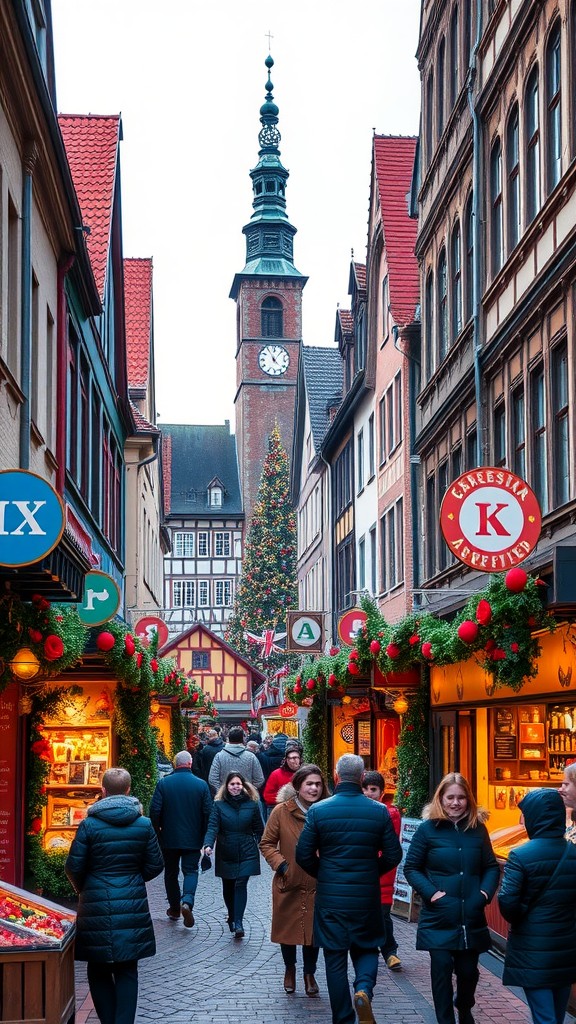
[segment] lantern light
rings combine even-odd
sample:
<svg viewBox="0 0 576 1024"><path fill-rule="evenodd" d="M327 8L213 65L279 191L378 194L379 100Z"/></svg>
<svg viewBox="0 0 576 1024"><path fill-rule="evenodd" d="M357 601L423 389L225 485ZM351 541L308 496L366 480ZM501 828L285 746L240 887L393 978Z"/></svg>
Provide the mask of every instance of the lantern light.
<svg viewBox="0 0 576 1024"><path fill-rule="evenodd" d="M40 669L40 662L34 653L28 647L23 647L16 652L13 658L9 663L10 670L14 676L23 681L27 681L33 679L38 673Z"/></svg>
<svg viewBox="0 0 576 1024"><path fill-rule="evenodd" d="M406 713L408 709L408 702L404 696L401 695L395 699L393 705L393 710L400 716Z"/></svg>
<svg viewBox="0 0 576 1024"><path fill-rule="evenodd" d="M158 700L153 699L151 702L150 707L151 712L155 715L159 712L160 708L160 704L159 704Z"/></svg>

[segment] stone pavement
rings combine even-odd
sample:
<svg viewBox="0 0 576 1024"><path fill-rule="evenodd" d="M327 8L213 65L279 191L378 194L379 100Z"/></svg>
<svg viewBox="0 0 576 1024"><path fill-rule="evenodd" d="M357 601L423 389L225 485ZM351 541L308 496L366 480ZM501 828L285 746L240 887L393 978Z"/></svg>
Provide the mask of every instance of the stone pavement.
<svg viewBox="0 0 576 1024"><path fill-rule="evenodd" d="M197 924L186 930L181 922L170 922L165 915L166 903L162 875L148 886L157 943L157 956L140 962L138 1023L164 1021L174 1024L322 1024L332 1024L321 954L318 966L319 998L306 998L299 972L295 995L285 995L282 984L284 971L279 946L269 943L271 903L271 871L263 860L261 876L250 879L244 940L235 940L228 930L220 883L211 870L200 877L194 912ZM373 1009L377 1024L435 1024L430 990L428 953L415 951L416 925L394 918L394 926L403 965L403 972L391 973L381 959ZM474 1015L476 1024L531 1024L530 1013L516 991L504 988L500 980L501 962L489 954L483 956ZM77 1024L98 1024L88 991L85 964L76 964Z"/></svg>

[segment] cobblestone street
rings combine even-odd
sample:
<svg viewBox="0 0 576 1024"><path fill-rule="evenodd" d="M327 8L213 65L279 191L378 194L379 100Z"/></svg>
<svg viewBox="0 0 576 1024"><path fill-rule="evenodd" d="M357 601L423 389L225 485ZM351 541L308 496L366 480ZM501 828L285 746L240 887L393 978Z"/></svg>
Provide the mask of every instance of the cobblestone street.
<svg viewBox="0 0 576 1024"><path fill-rule="evenodd" d="M194 912L197 924L187 931L181 922L171 923L165 916L166 903L162 876L149 885L149 895L158 948L156 958L140 962L140 992L137 1022L168 1021L172 1024L240 1024L330 1024L331 1016L321 955L317 975L321 996L306 998L299 973L295 995L285 995L282 985L283 967L279 947L269 942L271 873L263 862L261 876L250 881L248 909L245 918L246 936L242 941L231 938L226 922L220 882L210 870L200 878ZM428 954L415 951L416 925L396 919L394 924L404 971L392 974L381 960L373 1007L377 1024L435 1024L430 991ZM500 982L501 963L494 956L483 956L474 1017L477 1024L528 1024L530 1017L526 1004ZM85 964L76 964L77 1024L98 1024L88 992Z"/></svg>

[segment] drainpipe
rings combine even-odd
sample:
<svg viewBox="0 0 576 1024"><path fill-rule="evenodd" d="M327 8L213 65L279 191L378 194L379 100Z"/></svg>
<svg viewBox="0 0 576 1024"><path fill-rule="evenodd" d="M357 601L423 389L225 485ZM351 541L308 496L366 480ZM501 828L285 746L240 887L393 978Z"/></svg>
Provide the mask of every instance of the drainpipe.
<svg viewBox="0 0 576 1024"><path fill-rule="evenodd" d="M21 319L21 367L20 386L24 397L20 412L19 467L28 471L30 463L31 393L32 335L32 273L31 240L33 173L38 153L36 143L29 139L25 147L23 163L22 210Z"/></svg>
<svg viewBox="0 0 576 1024"><path fill-rule="evenodd" d="M480 358L482 345L481 332L481 273L482 263L481 202L482 172L483 160L481 123L474 96L477 74L477 56L482 34L482 4L478 2L476 6L476 37L470 60L468 75L468 101L473 121L472 214L473 248L473 334L474 384L476 409L477 451L477 466L484 465L484 414L482 400L482 387Z"/></svg>
<svg viewBox="0 0 576 1024"><path fill-rule="evenodd" d="M56 490L60 495L64 495L66 464L66 449L68 420L67 413L67 307L65 287L65 278L72 267L75 259L74 255L70 254L59 261L57 275L57 328L56 381L56 458L57 462L56 479Z"/></svg>

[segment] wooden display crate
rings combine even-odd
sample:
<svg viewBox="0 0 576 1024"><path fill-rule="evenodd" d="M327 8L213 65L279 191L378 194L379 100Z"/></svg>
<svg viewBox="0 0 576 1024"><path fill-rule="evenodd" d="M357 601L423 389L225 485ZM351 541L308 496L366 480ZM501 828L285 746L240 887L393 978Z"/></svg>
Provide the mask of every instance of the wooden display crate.
<svg viewBox="0 0 576 1024"><path fill-rule="evenodd" d="M67 941L60 949L32 951L21 950L7 951L0 952L0 1021L4 1024L73 1024L75 1013L74 963L73 929Z"/></svg>

